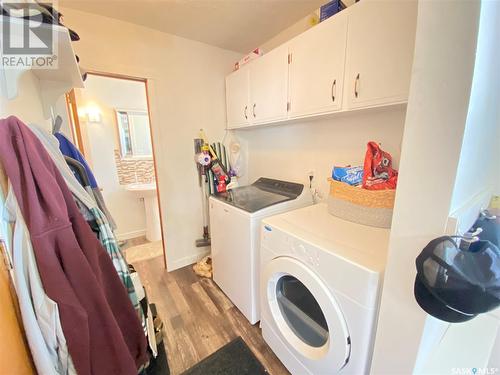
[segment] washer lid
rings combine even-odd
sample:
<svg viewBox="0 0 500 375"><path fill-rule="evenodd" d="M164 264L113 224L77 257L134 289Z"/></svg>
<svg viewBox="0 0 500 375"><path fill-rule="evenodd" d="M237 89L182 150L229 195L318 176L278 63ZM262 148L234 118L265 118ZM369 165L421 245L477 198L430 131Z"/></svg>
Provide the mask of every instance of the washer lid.
<svg viewBox="0 0 500 375"><path fill-rule="evenodd" d="M289 346L292 351L313 367L314 373L335 373L345 366L350 358L351 342L348 327L340 307L334 295L326 285L313 270L294 258L283 256L274 259L268 263L263 271L263 280L265 287L266 298L262 299L268 305L264 307L269 309L280 336Z"/></svg>
<svg viewBox="0 0 500 375"><path fill-rule="evenodd" d="M239 187L217 195L213 196L214 198L222 201L248 212L252 213L273 205L295 199L301 194L304 186L302 184L265 178L260 178L251 185Z"/></svg>

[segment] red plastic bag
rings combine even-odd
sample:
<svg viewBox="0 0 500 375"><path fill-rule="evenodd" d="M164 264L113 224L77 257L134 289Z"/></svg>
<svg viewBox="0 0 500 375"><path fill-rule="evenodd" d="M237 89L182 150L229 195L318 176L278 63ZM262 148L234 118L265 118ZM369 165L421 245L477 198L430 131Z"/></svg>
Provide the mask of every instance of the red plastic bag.
<svg viewBox="0 0 500 375"><path fill-rule="evenodd" d="M369 190L373 190L396 189L397 183L398 171L392 168L392 157L389 153L382 150L377 143L372 141L367 144L367 149L364 164L364 170L362 187Z"/></svg>

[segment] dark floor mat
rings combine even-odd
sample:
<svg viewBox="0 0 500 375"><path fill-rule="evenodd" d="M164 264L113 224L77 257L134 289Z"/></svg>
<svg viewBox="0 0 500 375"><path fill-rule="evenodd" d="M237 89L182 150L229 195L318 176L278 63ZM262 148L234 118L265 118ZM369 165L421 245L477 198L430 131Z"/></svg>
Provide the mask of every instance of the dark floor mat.
<svg viewBox="0 0 500 375"><path fill-rule="evenodd" d="M238 337L217 351L201 361L182 374L185 375L255 375L268 374L264 367L254 355L242 338Z"/></svg>
<svg viewBox="0 0 500 375"><path fill-rule="evenodd" d="M144 370L140 375L170 375L170 371L167 359L166 350L165 352L164 341L157 345L158 354L156 358L152 358L149 367Z"/></svg>

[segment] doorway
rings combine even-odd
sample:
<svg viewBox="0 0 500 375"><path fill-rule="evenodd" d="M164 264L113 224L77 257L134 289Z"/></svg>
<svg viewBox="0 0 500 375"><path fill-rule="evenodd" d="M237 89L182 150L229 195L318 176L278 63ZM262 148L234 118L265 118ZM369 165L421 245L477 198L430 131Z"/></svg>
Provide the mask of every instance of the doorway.
<svg viewBox="0 0 500 375"><path fill-rule="evenodd" d="M115 233L128 263L132 263L162 256L166 267L166 261L162 225L155 159L146 79L99 73L89 72L85 84L85 89L74 89L66 96L74 141L91 166L107 207L115 224Z"/></svg>

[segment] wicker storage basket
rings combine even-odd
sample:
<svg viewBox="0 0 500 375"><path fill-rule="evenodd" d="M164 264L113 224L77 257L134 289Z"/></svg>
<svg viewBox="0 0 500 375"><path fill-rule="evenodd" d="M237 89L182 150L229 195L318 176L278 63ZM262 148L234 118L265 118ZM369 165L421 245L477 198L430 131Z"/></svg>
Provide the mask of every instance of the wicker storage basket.
<svg viewBox="0 0 500 375"><path fill-rule="evenodd" d="M352 222L375 227L386 228L390 228L391 226L395 196L395 190L369 190L351 186L345 183L337 181L329 178L330 186L330 193L328 199L328 209L330 214Z"/></svg>

